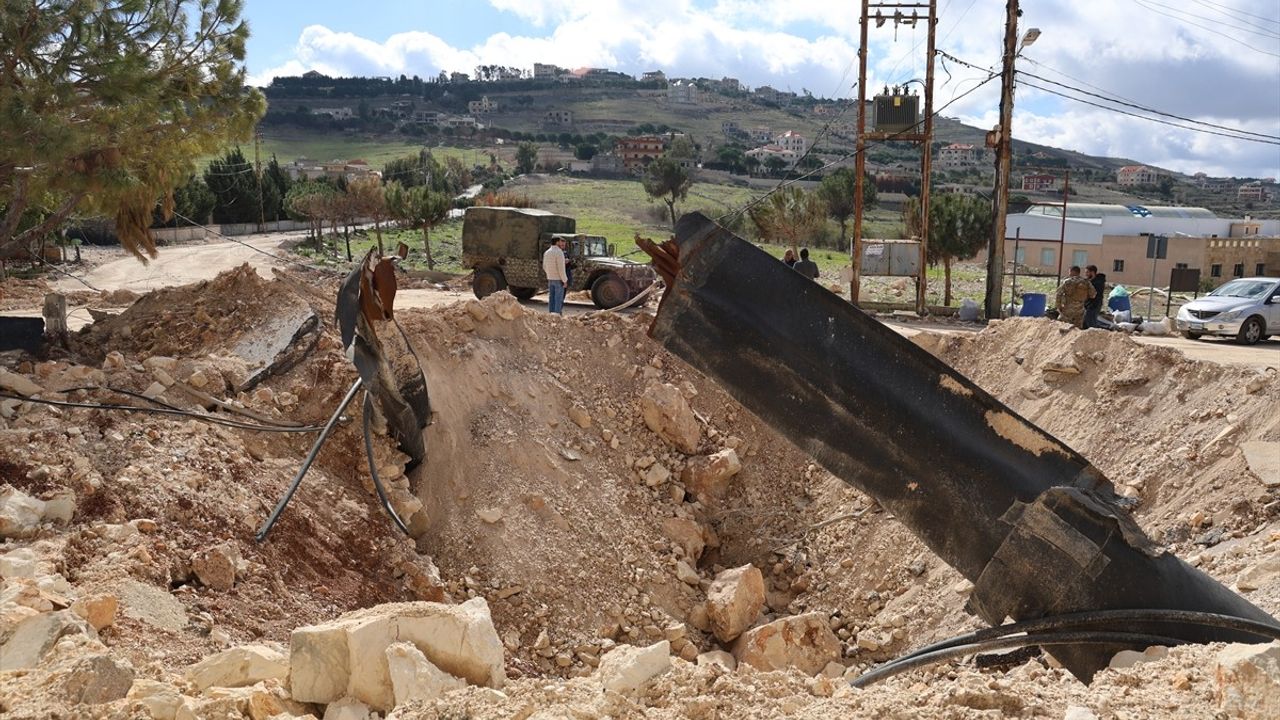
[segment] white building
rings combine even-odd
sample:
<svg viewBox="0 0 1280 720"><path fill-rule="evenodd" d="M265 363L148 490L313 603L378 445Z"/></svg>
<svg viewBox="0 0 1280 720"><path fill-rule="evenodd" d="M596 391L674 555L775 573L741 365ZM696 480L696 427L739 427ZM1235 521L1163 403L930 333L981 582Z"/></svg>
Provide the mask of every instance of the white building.
<svg viewBox="0 0 1280 720"><path fill-rule="evenodd" d="M808 147L806 138L798 133L789 130L776 137L772 143L778 146L793 153L797 156L803 155Z"/></svg>
<svg viewBox="0 0 1280 720"><path fill-rule="evenodd" d="M473 115L480 114L486 114L496 112L498 108L498 102L489 100L486 96L482 96L481 100L468 102L468 112Z"/></svg>
<svg viewBox="0 0 1280 720"><path fill-rule="evenodd" d="M355 113L350 107L341 107L339 108L316 108L312 110L312 114L317 115L328 115L335 120L346 120L355 118Z"/></svg>
<svg viewBox="0 0 1280 720"><path fill-rule="evenodd" d="M552 64L534 63L533 70L533 75L534 79L543 80L554 80L567 71L563 68Z"/></svg>
<svg viewBox="0 0 1280 720"><path fill-rule="evenodd" d="M749 132L751 141L762 144L768 144L772 142L774 136L772 130L766 127L758 127L753 129Z"/></svg>
<svg viewBox="0 0 1280 720"><path fill-rule="evenodd" d="M678 80L668 85L668 100L673 103L694 105L698 104L699 98L699 89L696 84L689 81Z"/></svg>
<svg viewBox="0 0 1280 720"><path fill-rule="evenodd" d="M774 157L781 159L785 163L785 167L789 169L794 167L800 156L795 152L776 145L767 145L761 147L746 151L745 155L757 159L763 167L769 158Z"/></svg>
<svg viewBox="0 0 1280 720"><path fill-rule="evenodd" d="M1159 170L1147 166L1136 165L1121 167L1117 172L1117 185L1124 186L1155 185L1165 173Z"/></svg>
<svg viewBox="0 0 1280 720"><path fill-rule="evenodd" d="M992 162L989 150L969 144L954 143L938 150L935 160L935 165L938 169L949 170L964 169L974 167L979 167Z"/></svg>

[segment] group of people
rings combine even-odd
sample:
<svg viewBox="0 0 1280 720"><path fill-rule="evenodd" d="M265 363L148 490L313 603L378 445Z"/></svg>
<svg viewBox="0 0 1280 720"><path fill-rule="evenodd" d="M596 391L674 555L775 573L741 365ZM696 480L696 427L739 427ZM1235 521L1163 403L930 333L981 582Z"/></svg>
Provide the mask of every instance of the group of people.
<svg viewBox="0 0 1280 720"><path fill-rule="evenodd" d="M819 270L817 264L809 259L809 252L807 248L801 248L799 252L799 258L798 261L793 251L789 249L785 251L783 259L784 264L808 278L815 280L819 277Z"/></svg>
<svg viewBox="0 0 1280 720"><path fill-rule="evenodd" d="M1083 330L1096 326L1103 301L1106 281L1106 275L1099 273L1096 265L1088 265L1084 270L1085 275L1081 276L1081 267L1071 266L1068 277L1056 291L1056 304L1060 320Z"/></svg>

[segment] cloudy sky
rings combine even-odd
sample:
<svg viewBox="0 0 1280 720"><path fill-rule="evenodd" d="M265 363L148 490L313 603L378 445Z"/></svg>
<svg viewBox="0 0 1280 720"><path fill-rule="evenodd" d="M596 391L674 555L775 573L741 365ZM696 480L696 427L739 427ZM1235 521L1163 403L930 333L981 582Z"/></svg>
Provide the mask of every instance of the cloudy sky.
<svg viewBox="0 0 1280 720"><path fill-rule="evenodd" d="M333 75L434 75L441 70L470 72L480 63L530 67L537 61L569 67L602 66L633 74L660 68L670 76L735 77L752 86L766 85L829 97L856 97L857 1L822 0L360 0L248 0L245 13L253 32L247 61L252 81L263 85L274 76L316 70ZM1018 62L1018 69L1054 82L1023 77L1014 118L1015 138L1096 154L1125 157L1190 173L1262 177L1280 176L1280 145L1244 141L1157 124L1067 100L1027 85L1032 82L1061 92L1064 84L1189 119L1270 136L1280 136L1280 0L1024 0L1020 31L1035 27L1043 32ZM977 66L996 68L1000 59L1005 7L1001 0L939 0L938 48ZM924 77L924 30L889 24L871 31L870 88ZM956 100L942 113L981 127L992 127L998 114L998 79ZM938 66L934 105L941 106L976 86L987 74L947 60Z"/></svg>

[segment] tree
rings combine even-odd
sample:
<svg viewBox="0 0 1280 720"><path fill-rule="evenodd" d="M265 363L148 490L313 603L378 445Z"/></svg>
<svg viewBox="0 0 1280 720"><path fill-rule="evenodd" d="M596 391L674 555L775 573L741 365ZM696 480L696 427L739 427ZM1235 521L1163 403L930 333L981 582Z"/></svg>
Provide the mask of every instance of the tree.
<svg viewBox="0 0 1280 720"><path fill-rule="evenodd" d="M774 192L763 201L754 205L748 210L748 214L760 237L765 241L788 245L798 255L800 241L812 237L821 231L826 221L827 210L818 193L807 193L801 188L793 185L784 187Z"/></svg>
<svg viewBox="0 0 1280 720"><path fill-rule="evenodd" d="M528 174L533 172L537 160L538 154L537 146L530 142L524 142L519 144L516 154L517 173Z"/></svg>
<svg viewBox="0 0 1280 720"><path fill-rule="evenodd" d="M856 204L854 200L856 189L856 176L853 169L846 167L840 167L825 178L817 190L827 208L829 216L839 223L841 248L845 247L847 220L856 211ZM863 208L869 207L876 202L877 191L874 179L865 174L863 186Z"/></svg>
<svg viewBox="0 0 1280 720"><path fill-rule="evenodd" d="M309 223L311 236L317 250L322 249L321 243L328 202L328 196L335 194L335 190L329 183L308 180L299 182L292 185L285 199L285 206L290 215L296 220L304 220Z"/></svg>
<svg viewBox="0 0 1280 720"><path fill-rule="evenodd" d="M668 206L673 230L676 222L675 204L679 201L683 201L692 185L692 179L687 170L676 161L668 157L661 157L649 164L642 179L643 186L651 200L660 199Z"/></svg>
<svg viewBox="0 0 1280 720"><path fill-rule="evenodd" d="M210 162L203 175L205 183L217 199L212 215L213 221L220 224L257 223L260 217L259 186L253 164L247 161L240 148L236 147L226 152L224 156Z"/></svg>
<svg viewBox="0 0 1280 720"><path fill-rule="evenodd" d="M584 161L590 161L597 153L598 149L596 145L583 143L576 146L575 149L575 158Z"/></svg>
<svg viewBox="0 0 1280 720"><path fill-rule="evenodd" d="M380 256L384 251L383 242L381 232L381 224L390 217L381 181L378 177L370 175L350 182L347 188L347 194L352 204L353 216L372 218Z"/></svg>
<svg viewBox="0 0 1280 720"><path fill-rule="evenodd" d="M262 182L264 186L264 195L275 199L271 202L264 202L266 218L272 220L283 219L287 215L284 205L284 200L294 181L280 164L274 153L263 172Z"/></svg>
<svg viewBox="0 0 1280 720"><path fill-rule="evenodd" d="M195 223L206 224L210 222L211 214L216 202L216 197L200 177L192 175L185 184L174 191L174 207L175 213L184 217Z"/></svg>
<svg viewBox="0 0 1280 720"><path fill-rule="evenodd" d="M0 208L0 256L48 234L73 214L111 216L122 245L141 260L156 250L148 230L157 196L166 211L172 209L172 192L194 172L196 159L216 151L229 140L246 139L266 106L260 93L245 86L243 60L249 27L239 19L242 1L169 0L98 2L75 0L32 0L6 3L0 15L0 45L4 48L0 71Z"/></svg>
<svg viewBox="0 0 1280 720"><path fill-rule="evenodd" d="M447 219L452 200L449 195L420 186L405 189L394 183L386 188L386 203L391 214L404 226L423 230L424 248L429 269L434 269L435 263L431 249L429 233L430 229Z"/></svg>
<svg viewBox="0 0 1280 720"><path fill-rule="evenodd" d="M930 218L927 257L929 264L935 266L941 261L944 268L944 305L950 305L952 301L951 267L954 261L972 258L985 247L991 232L991 215L989 203L978 197L955 194L947 194L936 197L931 201L929 214ZM909 236L922 236L920 207L918 198L908 198L904 206L904 221Z"/></svg>
<svg viewBox="0 0 1280 720"><path fill-rule="evenodd" d="M775 155L770 155L763 160L763 164L770 174L775 175L786 169L787 165L786 161Z"/></svg>

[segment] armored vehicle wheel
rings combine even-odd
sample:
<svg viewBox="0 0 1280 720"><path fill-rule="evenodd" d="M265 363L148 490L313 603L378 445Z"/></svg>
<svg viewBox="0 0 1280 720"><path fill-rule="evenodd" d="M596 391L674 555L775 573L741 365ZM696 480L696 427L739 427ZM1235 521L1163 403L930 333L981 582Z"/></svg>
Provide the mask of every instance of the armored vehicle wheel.
<svg viewBox="0 0 1280 720"><path fill-rule="evenodd" d="M525 301L531 299L536 294L536 290L533 288L519 287L509 287L509 292L520 300Z"/></svg>
<svg viewBox="0 0 1280 720"><path fill-rule="evenodd" d="M598 308L605 309L613 308L626 302L631 296L630 291L625 281L615 273L606 273L595 280L591 287L591 294L593 302Z"/></svg>
<svg viewBox="0 0 1280 720"><path fill-rule="evenodd" d="M508 288L503 272L496 268L485 268L476 270L473 276L473 292L478 299L482 299L489 295Z"/></svg>

